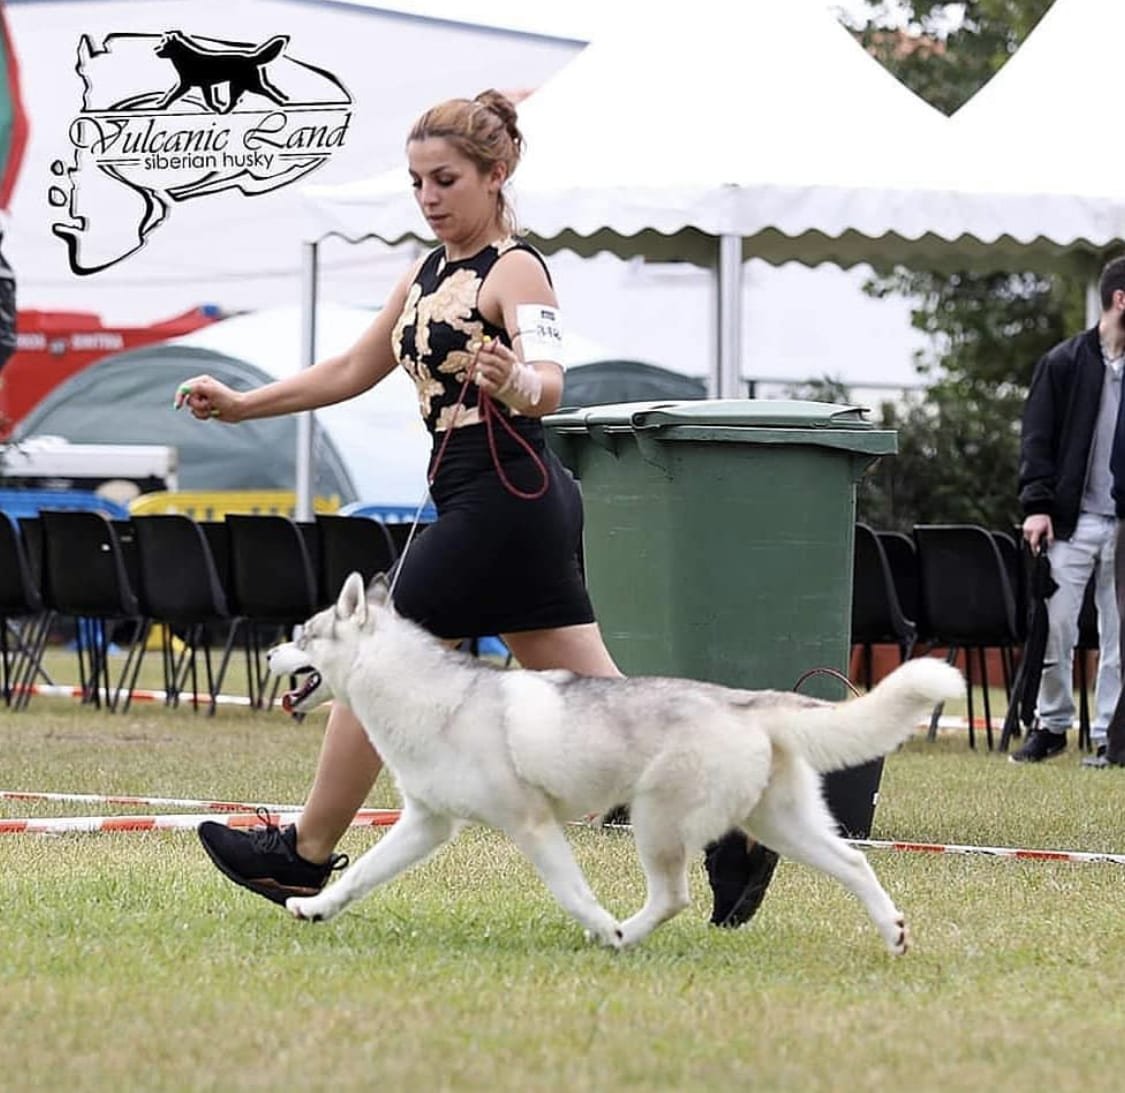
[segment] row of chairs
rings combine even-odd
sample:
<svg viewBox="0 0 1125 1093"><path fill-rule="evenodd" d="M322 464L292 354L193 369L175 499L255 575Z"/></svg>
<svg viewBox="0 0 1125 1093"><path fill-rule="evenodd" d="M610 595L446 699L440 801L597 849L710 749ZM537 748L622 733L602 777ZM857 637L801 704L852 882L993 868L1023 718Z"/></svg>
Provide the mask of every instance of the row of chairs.
<svg viewBox="0 0 1125 1093"><path fill-rule="evenodd" d="M272 704L263 652L282 634L334 599L349 572L359 571L367 581L377 572L389 572L404 546L411 525L387 525L370 518L319 514L311 522L298 522L282 515L230 515L221 521L197 521L186 515L151 515L116 521L96 512L41 510L38 516L14 520L0 512L0 653L4 702L18 709L26 706L43 671L42 659L51 631L60 616L79 619L76 645L83 701L127 711L153 627L159 623L166 701L175 705L190 680L193 703L198 709L200 658L204 664L209 713L214 713L225 673L240 638L245 649L250 703L260 708ZM110 679L108 654L115 638L127 652L116 682ZM216 671L212 663L211 646L221 634L222 656Z"/></svg>
<svg viewBox="0 0 1125 1093"><path fill-rule="evenodd" d="M860 648L862 681L870 688L873 671L873 645L894 644L905 661L919 645L947 649L949 662L964 654L970 747L975 747L974 683L981 689L988 749L994 748L987 651L999 650L1004 689L1010 700L1017 656L1026 638L1031 556L1014 533L971 525L915 525L912 534L876 530L860 522L855 529L852 616L852 642ZM1079 625L1079 653L1099 647L1091 581ZM1083 743L1089 740L1088 679L1085 656L1078 655L1080 736ZM931 739L936 733L938 710L929 726Z"/></svg>

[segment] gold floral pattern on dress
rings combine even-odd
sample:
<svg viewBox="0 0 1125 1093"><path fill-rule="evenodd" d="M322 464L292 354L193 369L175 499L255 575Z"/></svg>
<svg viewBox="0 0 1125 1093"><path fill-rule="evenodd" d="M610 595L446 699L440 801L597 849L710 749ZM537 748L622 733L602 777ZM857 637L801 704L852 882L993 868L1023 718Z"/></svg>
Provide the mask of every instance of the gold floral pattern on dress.
<svg viewBox="0 0 1125 1093"><path fill-rule="evenodd" d="M443 248L435 249L422 263L391 331L391 345L395 358L412 379L426 425L433 433L482 422L477 391L466 384L476 352L486 334L507 341L503 327L490 323L479 311L480 288L499 257L513 249L530 249L525 243L509 234L486 247L471 257L449 262ZM497 412L506 416L516 416L511 409L497 402ZM470 404L467 408L459 405L461 399Z"/></svg>
<svg viewBox="0 0 1125 1093"><path fill-rule="evenodd" d="M472 343L470 348L465 350L453 350L448 353L445 360L438 368L438 372L444 374L452 374L458 382L463 383L469 368L475 359L478 343Z"/></svg>
<svg viewBox="0 0 1125 1093"><path fill-rule="evenodd" d="M482 280L475 270L463 269L454 272L437 286L435 291L420 298L417 304L417 319L415 331L416 348L419 358L430 356L430 327L432 323L440 322L464 334L471 340L480 338L483 332L483 323L479 320L469 322L476 309L477 300Z"/></svg>
<svg viewBox="0 0 1125 1093"><path fill-rule="evenodd" d="M442 408L434 427L434 432L441 432L456 428L479 423L481 419L478 407L467 407L460 404L456 404Z"/></svg>
<svg viewBox="0 0 1125 1093"><path fill-rule="evenodd" d="M442 394L446 388L442 382L434 378L430 370L425 364L416 363L413 376L423 417L428 419L432 411L432 399Z"/></svg>

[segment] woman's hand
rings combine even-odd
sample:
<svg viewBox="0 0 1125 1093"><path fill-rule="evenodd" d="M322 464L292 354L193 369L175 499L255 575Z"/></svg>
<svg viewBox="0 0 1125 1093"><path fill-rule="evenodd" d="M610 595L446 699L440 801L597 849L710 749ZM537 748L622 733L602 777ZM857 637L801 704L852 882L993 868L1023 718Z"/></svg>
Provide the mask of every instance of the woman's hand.
<svg viewBox="0 0 1125 1093"><path fill-rule="evenodd" d="M539 404L542 391L542 380L535 368L522 362L514 352L496 339L486 339L477 352L474 381L485 393L504 402L517 411L525 411Z"/></svg>
<svg viewBox="0 0 1125 1093"><path fill-rule="evenodd" d="M194 417L200 420L210 420L215 419L230 423L240 421L239 409L240 395L224 384L207 375L200 375L185 381L177 388L173 403L174 410L185 406Z"/></svg>

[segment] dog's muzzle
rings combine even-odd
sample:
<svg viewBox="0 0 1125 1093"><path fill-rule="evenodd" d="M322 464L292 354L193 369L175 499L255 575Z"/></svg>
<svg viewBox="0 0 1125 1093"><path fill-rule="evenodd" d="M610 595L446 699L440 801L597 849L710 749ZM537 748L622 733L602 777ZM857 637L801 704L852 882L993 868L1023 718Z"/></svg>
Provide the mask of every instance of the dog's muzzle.
<svg viewBox="0 0 1125 1093"><path fill-rule="evenodd" d="M304 680L298 688L287 692L283 695L281 701L283 709L289 713L303 712L318 703L309 701L312 697L322 687L322 679L319 673L315 669L310 668L303 670Z"/></svg>

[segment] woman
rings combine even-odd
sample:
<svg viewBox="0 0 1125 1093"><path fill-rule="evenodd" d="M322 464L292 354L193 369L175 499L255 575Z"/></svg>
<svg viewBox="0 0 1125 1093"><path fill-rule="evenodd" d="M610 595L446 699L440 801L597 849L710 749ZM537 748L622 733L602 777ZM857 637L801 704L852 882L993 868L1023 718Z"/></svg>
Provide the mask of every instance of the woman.
<svg viewBox="0 0 1125 1093"><path fill-rule="evenodd" d="M494 90L470 100L450 100L422 114L407 138L409 172L421 211L441 244L404 276L371 326L349 350L283 380L246 392L236 392L206 375L182 384L176 397L196 418L228 423L322 407L358 395L401 365L415 381L424 420L434 437L429 479L438 519L407 551L393 585L396 609L442 637L453 639L499 633L523 668L562 668L594 676L620 676L595 621L578 564L582 511L576 485L547 446L540 418L560 405L563 371L552 355L559 333L557 302L545 263L533 248L518 239L503 189L518 163L523 143L512 104ZM331 710L312 788L297 826L240 832L214 823L201 827L200 838L215 864L233 881L276 902L318 891L343 860L333 849L363 803L382 765L351 710L337 703ZM722 903L715 915L734 926L752 914L773 870L768 851L724 866Z"/></svg>

